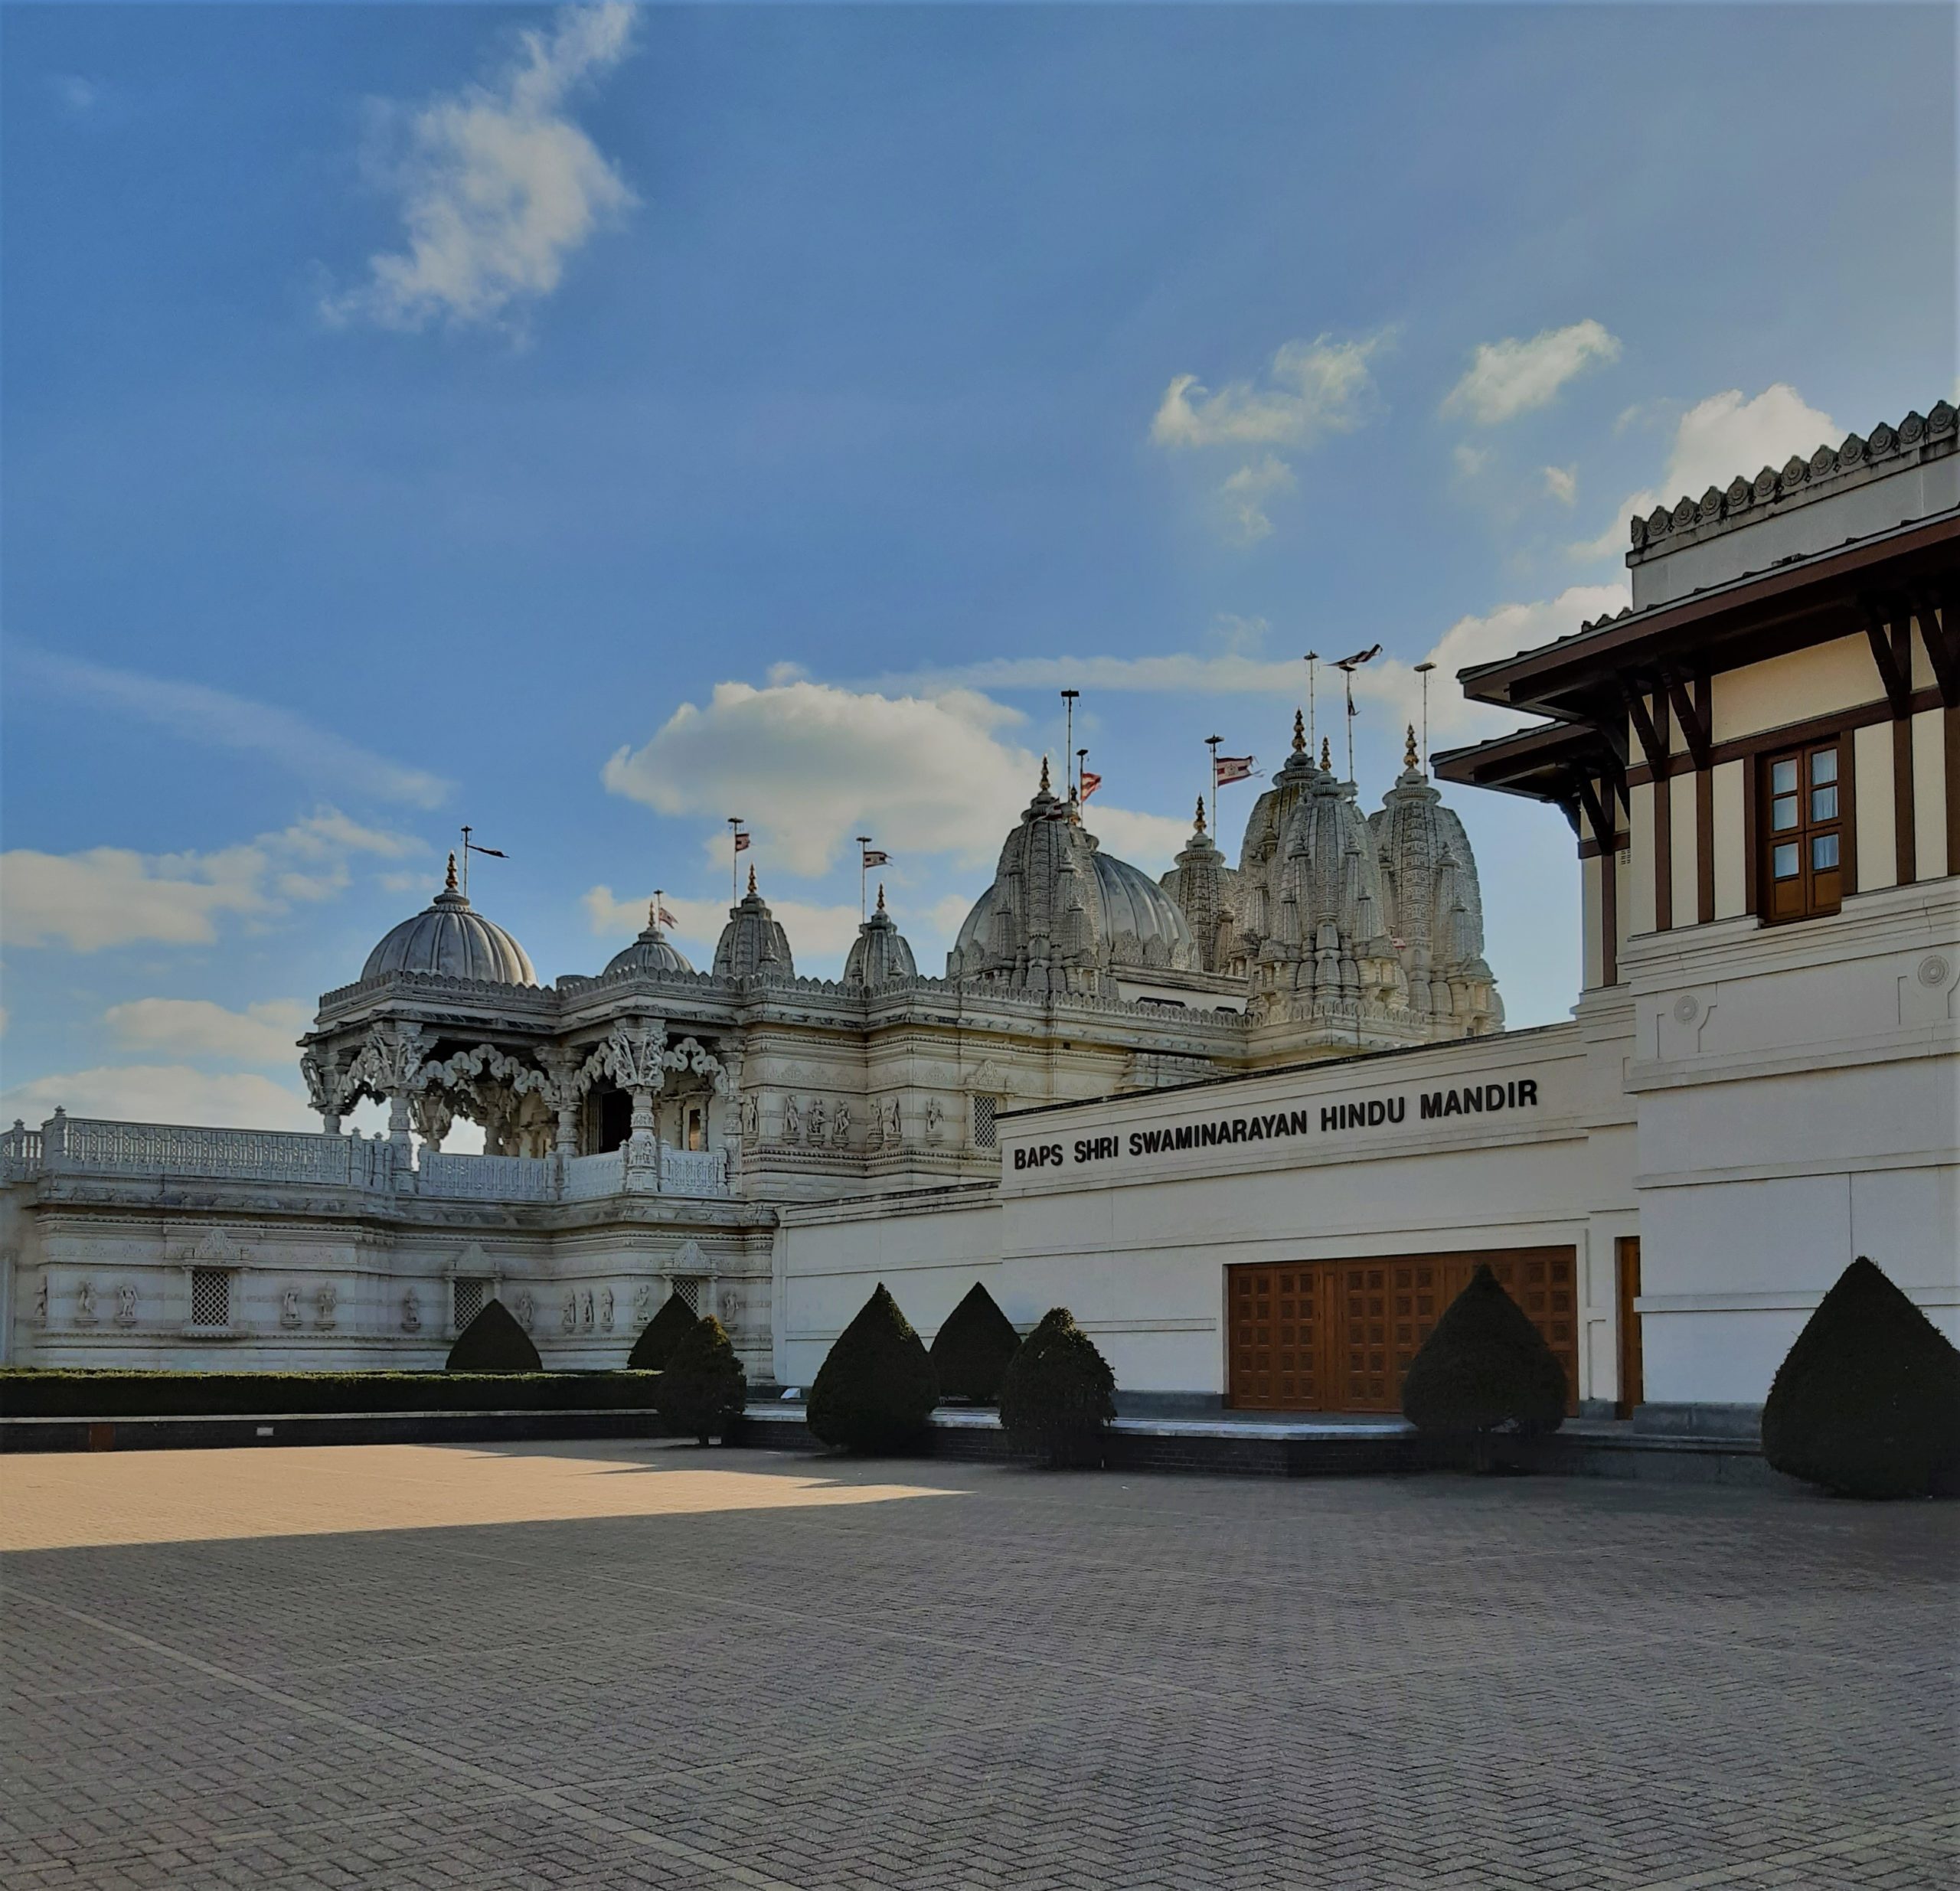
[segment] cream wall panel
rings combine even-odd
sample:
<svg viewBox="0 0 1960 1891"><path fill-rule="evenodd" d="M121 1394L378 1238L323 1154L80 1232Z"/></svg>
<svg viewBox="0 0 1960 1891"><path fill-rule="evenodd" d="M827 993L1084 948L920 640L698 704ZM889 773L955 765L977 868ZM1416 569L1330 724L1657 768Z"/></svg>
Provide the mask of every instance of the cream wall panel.
<svg viewBox="0 0 1960 1891"><path fill-rule="evenodd" d="M1602 939L1601 860L1594 857L1581 861L1583 947L1583 985L1589 990L1599 986L1602 978Z"/></svg>
<svg viewBox="0 0 1960 1891"><path fill-rule="evenodd" d="M1744 798L1748 790L1748 765L1739 761L1721 764L1712 770L1715 915L1718 919L1737 916L1744 913L1746 893Z"/></svg>
<svg viewBox="0 0 1960 1891"><path fill-rule="evenodd" d="M1651 784L1635 785L1629 790L1629 824L1632 858L1641 865L1632 877L1628 922L1632 932L1652 932L1657 926L1653 864L1655 850L1655 791Z"/></svg>
<svg viewBox="0 0 1960 1891"><path fill-rule="evenodd" d="M1946 832L1943 714L1937 709L1914 715L1909 723L1913 749L1916 875L1919 882L1944 877L1946 870Z"/></svg>
<svg viewBox="0 0 1960 1891"><path fill-rule="evenodd" d="M1677 929L1697 923L1697 776L1688 773L1673 779L1670 788L1672 924Z"/></svg>
<svg viewBox="0 0 1960 1891"><path fill-rule="evenodd" d="M1923 632L1919 627L1919 619L1914 618L1914 634L1911 640L1912 686L1915 690L1936 687L1937 678L1924 645Z"/></svg>
<svg viewBox="0 0 1960 1891"><path fill-rule="evenodd" d="M1892 723L1888 722L1864 727L1854 732L1857 842L1857 888L1862 893L1896 884L1896 831L1893 777Z"/></svg>
<svg viewBox="0 0 1960 1891"><path fill-rule="evenodd" d="M1769 730L1881 699L1883 691L1868 644L1862 636L1846 638L1718 675L1713 679L1713 736L1718 743Z"/></svg>

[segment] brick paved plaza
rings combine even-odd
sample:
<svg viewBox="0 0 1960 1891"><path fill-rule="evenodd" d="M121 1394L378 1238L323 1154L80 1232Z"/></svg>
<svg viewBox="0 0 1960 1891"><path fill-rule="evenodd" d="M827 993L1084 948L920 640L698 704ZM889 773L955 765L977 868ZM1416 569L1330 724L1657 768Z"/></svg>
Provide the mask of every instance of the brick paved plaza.
<svg viewBox="0 0 1960 1891"><path fill-rule="evenodd" d="M927 1463L871 1465L627 1444L110 1454L0 1462L8 1684L0 1878L5 1886L459 1887L1216 1886L1949 1886L1958 1882L1954 1668L1958 1506L1860 1507L1811 1497L1552 1480L1282 1481L1077 1475Z"/></svg>

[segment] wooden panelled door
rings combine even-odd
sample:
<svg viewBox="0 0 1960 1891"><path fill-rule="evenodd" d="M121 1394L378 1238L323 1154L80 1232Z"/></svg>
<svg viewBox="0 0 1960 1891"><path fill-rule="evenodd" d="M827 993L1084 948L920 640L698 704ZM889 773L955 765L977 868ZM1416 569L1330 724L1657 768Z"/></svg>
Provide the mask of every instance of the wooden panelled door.
<svg viewBox="0 0 1960 1891"><path fill-rule="evenodd" d="M1561 1246L1293 1263L1263 1263L1228 1268L1228 1403L1236 1409L1302 1411L1393 1412L1400 1410L1402 1382L1410 1364L1440 1316L1481 1264L1486 1264L1540 1329L1567 1373L1570 1409L1576 1406L1577 1315L1575 1249Z"/></svg>
<svg viewBox="0 0 1960 1891"><path fill-rule="evenodd" d="M1635 1408L1644 1400L1644 1376L1641 1322L1635 1303L1640 1293L1641 1245L1638 1236L1620 1238L1615 1243L1619 1383L1616 1413L1620 1418L1631 1418Z"/></svg>

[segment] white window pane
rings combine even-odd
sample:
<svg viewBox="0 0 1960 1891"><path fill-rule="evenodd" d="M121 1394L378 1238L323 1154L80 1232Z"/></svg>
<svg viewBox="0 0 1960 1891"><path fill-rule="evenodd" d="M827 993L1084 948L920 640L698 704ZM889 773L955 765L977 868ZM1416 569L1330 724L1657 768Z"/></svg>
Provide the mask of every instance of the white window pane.
<svg viewBox="0 0 1960 1891"><path fill-rule="evenodd" d="M1772 830L1780 831L1792 829L1798 825L1798 797L1794 794L1776 797L1772 802Z"/></svg>
<svg viewBox="0 0 1960 1891"><path fill-rule="evenodd" d="M1839 841L1837 834L1815 836L1811 843L1812 867L1814 870L1824 870L1834 868L1839 864Z"/></svg>
<svg viewBox="0 0 1960 1891"><path fill-rule="evenodd" d="M1798 788L1797 764L1794 759L1778 761L1772 764L1772 792L1780 794L1793 792Z"/></svg>
<svg viewBox="0 0 1960 1891"><path fill-rule="evenodd" d="M1812 789L1811 798L1811 817L1814 822L1835 819L1838 813L1838 790L1835 785Z"/></svg>
<svg viewBox="0 0 1960 1891"><path fill-rule="evenodd" d="M1795 843L1779 844L1773 851L1773 877L1780 880L1795 877L1799 871L1799 849Z"/></svg>
<svg viewBox="0 0 1960 1891"><path fill-rule="evenodd" d="M1811 779L1814 785L1834 783L1838 779L1838 754L1835 748L1818 751L1811 757Z"/></svg>

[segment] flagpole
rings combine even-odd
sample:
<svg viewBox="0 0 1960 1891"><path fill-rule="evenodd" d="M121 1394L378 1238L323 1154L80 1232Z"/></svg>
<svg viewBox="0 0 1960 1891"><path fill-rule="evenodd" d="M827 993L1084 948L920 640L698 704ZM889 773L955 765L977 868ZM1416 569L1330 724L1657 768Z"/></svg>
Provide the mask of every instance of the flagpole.
<svg viewBox="0 0 1960 1891"><path fill-rule="evenodd" d="M469 880L471 826L466 824L461 827L462 848L462 895L467 900Z"/></svg>
<svg viewBox="0 0 1960 1891"><path fill-rule="evenodd" d="M1060 693L1065 703L1066 720L1066 733L1064 753L1065 777L1070 765L1069 759L1073 752L1073 709L1080 692L1073 688L1064 688ZM1075 796L1073 787L1065 781L1065 785L1070 789L1066 799L1073 800Z"/></svg>
<svg viewBox="0 0 1960 1891"><path fill-rule="evenodd" d="M1217 782L1217 750L1223 739L1221 736L1215 734L1204 740L1210 751L1211 763L1211 784L1210 797L1211 812L1211 826L1214 836L1217 831L1216 794Z"/></svg>
<svg viewBox="0 0 1960 1891"><path fill-rule="evenodd" d="M739 904L739 837L741 822L741 817L727 817L727 821L731 829L731 906Z"/></svg>
<svg viewBox="0 0 1960 1891"><path fill-rule="evenodd" d="M861 925L865 923L867 916L867 897L866 885L867 869L866 863L866 851L869 847L873 837L861 834L856 837L860 851Z"/></svg>
<svg viewBox="0 0 1960 1891"><path fill-rule="evenodd" d="M1311 757L1315 749L1315 668L1318 660L1318 652L1310 651L1304 657L1308 669L1308 752Z"/></svg>
<svg viewBox="0 0 1960 1891"><path fill-rule="evenodd" d="M1429 676L1436 666L1433 662L1426 661L1414 666L1416 673L1422 677L1423 765L1426 771L1429 757Z"/></svg>
<svg viewBox="0 0 1960 1891"><path fill-rule="evenodd" d="M1077 763L1077 808L1083 807L1083 785L1086 779L1086 758L1089 750L1085 747L1076 750Z"/></svg>

